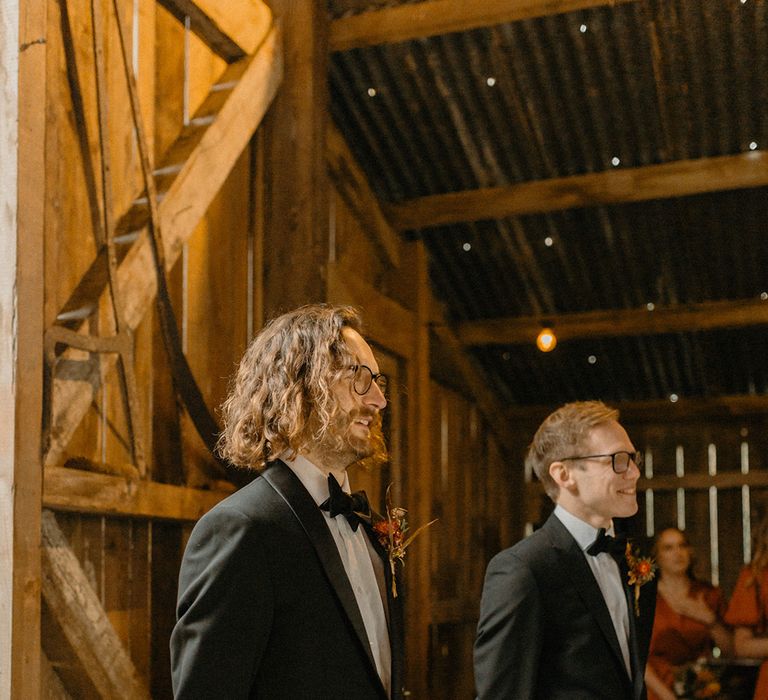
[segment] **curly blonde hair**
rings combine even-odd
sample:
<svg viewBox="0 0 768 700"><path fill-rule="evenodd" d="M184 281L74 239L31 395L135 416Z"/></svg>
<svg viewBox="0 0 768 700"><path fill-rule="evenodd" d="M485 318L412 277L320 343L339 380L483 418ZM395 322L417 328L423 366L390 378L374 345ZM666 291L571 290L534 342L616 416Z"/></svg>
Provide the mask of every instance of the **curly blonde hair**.
<svg viewBox="0 0 768 700"><path fill-rule="evenodd" d="M565 404L548 416L539 427L527 451L525 461L527 467L533 471L541 482L548 496L555 502L559 494L559 488L549 473L550 465L580 449L593 428L609 421L618 421L619 412L600 401L583 401Z"/></svg>
<svg viewBox="0 0 768 700"><path fill-rule="evenodd" d="M356 362L344 342L343 329L348 328L361 332L361 321L358 313L353 307L311 303L271 320L252 341L244 354L231 386L230 392L221 409L223 428L217 447L219 454L237 466L259 469L281 455L293 456L308 444L329 439L337 441L340 449L345 436L334 434L333 428L342 412L330 387Z"/></svg>

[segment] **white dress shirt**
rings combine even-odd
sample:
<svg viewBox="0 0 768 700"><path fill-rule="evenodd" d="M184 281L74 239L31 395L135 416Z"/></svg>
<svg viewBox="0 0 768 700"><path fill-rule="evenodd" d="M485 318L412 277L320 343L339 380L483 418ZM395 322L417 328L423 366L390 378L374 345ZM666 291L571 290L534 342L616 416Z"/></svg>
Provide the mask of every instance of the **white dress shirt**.
<svg viewBox="0 0 768 700"><path fill-rule="evenodd" d="M558 504L553 512L574 538L582 551L603 595L616 633L627 672L632 677L629 647L630 628L627 601L618 564L610 554L603 552L595 556L589 555L586 551L595 540L599 530L577 517ZM613 535L613 526L606 533Z"/></svg>
<svg viewBox="0 0 768 700"><path fill-rule="evenodd" d="M332 518L327 510L322 511L335 542L358 604L378 673L387 692L391 697L391 648L381 589L377 581L366 535L361 525L354 532L343 514ZM297 455L293 461L283 460L300 480L318 506L329 497L327 476L311 462L301 455ZM346 473L341 487L344 492L350 493L349 477Z"/></svg>

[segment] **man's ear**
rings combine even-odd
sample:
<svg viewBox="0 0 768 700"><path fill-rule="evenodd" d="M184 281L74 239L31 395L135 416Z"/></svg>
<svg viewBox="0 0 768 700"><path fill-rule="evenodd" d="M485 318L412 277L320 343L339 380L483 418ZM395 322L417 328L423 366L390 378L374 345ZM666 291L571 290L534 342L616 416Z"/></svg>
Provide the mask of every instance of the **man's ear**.
<svg viewBox="0 0 768 700"><path fill-rule="evenodd" d="M572 485L572 480L570 470L566 463L561 461L556 461L551 463L548 470L551 477L560 489L567 488Z"/></svg>

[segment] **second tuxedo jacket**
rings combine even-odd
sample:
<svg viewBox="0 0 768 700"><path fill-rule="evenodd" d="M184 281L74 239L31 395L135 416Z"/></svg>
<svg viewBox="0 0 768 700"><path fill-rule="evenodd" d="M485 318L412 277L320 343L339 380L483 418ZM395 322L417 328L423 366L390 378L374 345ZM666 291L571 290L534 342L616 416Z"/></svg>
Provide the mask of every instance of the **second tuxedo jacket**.
<svg viewBox="0 0 768 700"><path fill-rule="evenodd" d="M645 697L644 674L655 608L655 581L641 586L638 617L634 611L634 592L627 584L627 564L619 567L627 598L630 623L630 650L632 673L627 672L611 618L600 589L581 548L556 516L552 515L540 529L524 540L495 556L487 568L475 649L475 678L479 700L640 700Z"/></svg>
<svg viewBox="0 0 768 700"><path fill-rule="evenodd" d="M277 461L251 483L217 505L198 522L193 531L184 554L179 580L178 619L171 638L172 675L175 698L215 698L326 699L348 697L363 700L387 700L386 692L377 673L356 599L325 517L298 478L284 463ZM401 598L392 598L389 565L384 563L392 656L392 698L401 699L403 644Z"/></svg>

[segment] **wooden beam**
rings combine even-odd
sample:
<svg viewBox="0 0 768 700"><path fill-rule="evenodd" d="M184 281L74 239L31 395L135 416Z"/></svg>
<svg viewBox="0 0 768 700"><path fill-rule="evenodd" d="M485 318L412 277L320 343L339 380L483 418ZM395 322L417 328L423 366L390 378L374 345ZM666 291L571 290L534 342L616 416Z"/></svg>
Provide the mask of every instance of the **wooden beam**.
<svg viewBox="0 0 768 700"><path fill-rule="evenodd" d="M420 3L398 5L335 20L331 23L330 45L331 51L341 51L381 44L401 42L412 39L475 29L510 22L610 5L622 4L633 0L485 0L481 2L468 2L464 0L428 0Z"/></svg>
<svg viewBox="0 0 768 700"><path fill-rule="evenodd" d="M768 301L748 299L743 300L710 302L662 307L656 306L651 312L647 308L606 310L536 317L513 317L463 322L457 326L457 334L460 341L466 345L500 345L533 344L543 325L553 328L559 342L580 338L597 337L616 337L704 331L726 328L737 328L768 324Z"/></svg>
<svg viewBox="0 0 768 700"><path fill-rule="evenodd" d="M745 419L768 415L768 395L731 395L717 397L695 398L681 398L675 403L668 400L654 400L623 402L606 402L620 411L620 419L625 425L653 423L665 424L707 420ZM531 425L531 436L542 420L558 407L559 404L548 406L537 405L508 407L503 414L508 422Z"/></svg>
<svg viewBox="0 0 768 700"><path fill-rule="evenodd" d="M72 700L71 696L66 690L60 678L52 666L44 652L41 656L41 700Z"/></svg>
<svg viewBox="0 0 768 700"><path fill-rule="evenodd" d="M24 0L4 4L0 13L0 136L0 340L0 536L0 698L40 698L40 509L41 481L39 452L42 384L41 344L43 328L43 247L45 187L47 3L42 0Z"/></svg>
<svg viewBox="0 0 768 700"><path fill-rule="evenodd" d="M376 243L390 264L395 267L400 267L400 241L397 233L388 222L375 195L372 191L366 176L354 157L344 137L335 126L331 125L328 130L326 158L330 176L334 183L338 192Z"/></svg>
<svg viewBox="0 0 768 700"><path fill-rule="evenodd" d="M386 296L351 272L342 268L337 264L329 264L327 268L327 277L328 301L332 303L347 304L360 308L363 313L365 334L370 340L404 358L413 358L415 351L415 345L413 331L415 320L415 313L403 307L394 300Z"/></svg>
<svg viewBox="0 0 768 700"><path fill-rule="evenodd" d="M504 451L509 431L509 425L505 417L505 409L491 389L491 385L469 355L458 337L451 327L444 323L433 326L433 330L442 343L445 349L452 353L453 359L472 394L479 410L496 436L500 449Z"/></svg>
<svg viewBox="0 0 768 700"><path fill-rule="evenodd" d="M263 233L264 271L263 275L265 318L269 319L295 307L325 298L326 290L323 269L327 260L330 202L325 143L329 110L328 91L327 9L325 3L290 0L269 0L272 10L285 35L285 81L264 123L265 142L264 185Z"/></svg>
<svg viewBox="0 0 768 700"><path fill-rule="evenodd" d="M398 230L422 229L441 225L482 220L502 219L513 216L574 208L682 197L709 192L768 186L768 151L755 151L736 155L682 161L529 182L505 186L427 196L386 207L385 212L389 221Z"/></svg>
<svg viewBox="0 0 768 700"><path fill-rule="evenodd" d="M418 524L427 523L435 516L432 511L433 497L432 480L434 455L432 449L432 414L430 356L430 316L432 305L427 252L423 240L408 244L407 255L416 267L417 284L416 291L416 311L412 332L415 343L415 353L412 361L407 362L409 433L407 497L403 502L410 512L409 520ZM405 602L406 627L407 689L413 697L423 698L428 696L429 656L429 635L432 623L431 604L433 598L430 562L432 548L431 543L433 534L439 527L439 523L424 531L412 544L411 562L418 562L404 569L409 592Z"/></svg>
<svg viewBox="0 0 768 700"><path fill-rule="evenodd" d="M744 485L752 487L768 487L768 471L755 471L745 474L738 471L730 472L720 472L714 475L703 473L687 474L681 477L673 476L655 476L651 479L641 478L638 482L638 489L643 490L652 489L656 491L675 491L680 488L688 490L706 490L713 486L719 489L739 489Z"/></svg>
<svg viewBox="0 0 768 700"><path fill-rule="evenodd" d="M51 509L96 514L181 521L196 521L222 499L230 495L231 491L202 490L149 481L129 479L62 467L47 467L44 471L43 506Z"/></svg>
<svg viewBox="0 0 768 700"><path fill-rule="evenodd" d="M138 700L150 697L147 687L128 656L78 561L60 530L52 512L44 511L42 517L42 590L47 609L70 650L79 661L78 670L97 697L108 699L131 698ZM91 697L92 693L85 693L81 696Z"/></svg>
<svg viewBox="0 0 768 700"><path fill-rule="evenodd" d="M744 485L763 488L768 486L768 472L762 471L757 471L746 473L733 472L722 472L712 476L707 473L687 474L681 477L673 476L657 476L650 479L642 478L638 480L637 486L638 490L643 491L651 489L655 492L664 491L675 491L680 488L688 490L706 490L713 486L719 489L739 489ZM539 518L538 506L540 498L545 494L541 483L537 480L526 484L525 502L531 507L527 517L529 522L535 522Z"/></svg>
<svg viewBox="0 0 768 700"><path fill-rule="evenodd" d="M159 0L161 4L182 21L189 16L191 29L213 50L228 62L235 61L255 52L270 30L272 23L272 14L268 6L260 0Z"/></svg>
<svg viewBox="0 0 768 700"><path fill-rule="evenodd" d="M159 204L160 226L163 236L167 269L171 269L181 253L184 244L192 234L267 110L282 79L282 54L279 31L273 28L256 55L229 66L219 84L236 83L208 128L196 136L195 120L171 148L167 159L168 165L179 164L181 168ZM114 355L104 357L105 368L99 369L99 362L75 360L72 352L64 354L69 360L55 378L53 390L53 414L50 441L45 458L46 464L56 464L83 416L88 411L101 375L115 364ZM135 329L144 316L156 294L156 280L149 243L145 230L119 266L118 285L123 298L126 320L130 328ZM138 202L117 227L130 228L129 221L140 231L146 224L147 208ZM197 114L201 118L209 116L210 102L217 102L220 91L215 90ZM80 284L92 294L103 290L105 279ZM84 295L76 301L69 301L65 308L77 307L88 303ZM88 274L97 274L92 267ZM190 149L190 142L197 144Z"/></svg>

